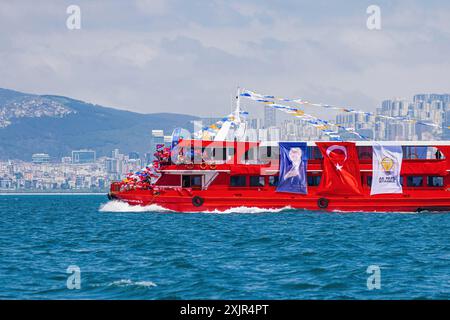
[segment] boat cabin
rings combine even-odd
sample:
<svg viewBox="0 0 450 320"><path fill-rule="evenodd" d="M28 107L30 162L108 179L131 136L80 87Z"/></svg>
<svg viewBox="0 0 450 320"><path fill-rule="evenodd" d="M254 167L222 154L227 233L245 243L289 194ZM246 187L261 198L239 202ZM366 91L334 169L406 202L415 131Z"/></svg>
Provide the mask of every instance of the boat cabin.
<svg viewBox="0 0 450 320"><path fill-rule="evenodd" d="M177 147L172 150L171 158L160 166L161 177L156 181L155 185L162 188L169 187L203 190L210 188L240 189L245 188L261 190L275 188L278 182L279 164L279 142L255 142L186 140L180 142ZM401 145L403 150L403 157L401 174L402 184L405 189L429 190L434 189L446 189L450 182L448 173L450 168L450 141L425 141L421 142L403 141L384 141L382 145ZM356 146L360 164L361 179L363 187L370 190L372 175L372 141L357 141ZM322 173L322 155L314 142L307 142L308 150L307 180L308 186L314 188L320 184Z"/></svg>

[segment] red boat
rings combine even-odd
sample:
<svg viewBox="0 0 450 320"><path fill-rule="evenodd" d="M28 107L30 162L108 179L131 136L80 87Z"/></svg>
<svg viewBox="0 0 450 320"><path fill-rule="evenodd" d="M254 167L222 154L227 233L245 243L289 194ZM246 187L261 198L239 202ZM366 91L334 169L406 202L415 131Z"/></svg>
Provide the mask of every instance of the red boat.
<svg viewBox="0 0 450 320"><path fill-rule="evenodd" d="M189 159L182 164L172 160L160 163L158 179L145 187L129 187L122 182L112 182L108 198L125 202L131 205L147 206L153 204L178 212L221 211L239 207L247 207L269 209L289 208L309 210L353 212L395 212L450 211L450 141L404 142L383 142L383 144L402 145L403 161L401 167L401 175L402 193L370 195L372 172L372 147L375 143L368 141L355 142L359 164L362 194L344 196L329 194L325 196L318 193L322 176L325 172L323 156L314 142L307 142L308 153L307 174L308 193L304 194L277 192L276 188L279 172L279 150L278 143L270 142L245 142L184 140L178 146L201 154L201 159Z"/></svg>

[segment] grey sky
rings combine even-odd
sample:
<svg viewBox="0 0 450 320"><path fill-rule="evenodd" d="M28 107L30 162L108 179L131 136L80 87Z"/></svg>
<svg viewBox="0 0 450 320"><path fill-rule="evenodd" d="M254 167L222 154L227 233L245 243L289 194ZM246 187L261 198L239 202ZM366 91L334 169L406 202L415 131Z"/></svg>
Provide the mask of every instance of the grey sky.
<svg viewBox="0 0 450 320"><path fill-rule="evenodd" d="M0 2L0 86L27 92L60 94L99 104L146 113L157 112L176 112L207 116L222 116L230 110L230 100L237 85L264 93L290 97L302 97L313 101L349 105L372 111L384 98L401 97L410 98L413 94L421 92L450 92L450 1L323 1L275 0L267 1L249 0L204 1L195 0L75 1L29 1L21 0ZM372 32L366 28L366 9L371 3L381 6L382 30ZM81 7L82 30L68 30L66 26L66 7L74 3ZM258 107L254 104L248 107L251 113Z"/></svg>

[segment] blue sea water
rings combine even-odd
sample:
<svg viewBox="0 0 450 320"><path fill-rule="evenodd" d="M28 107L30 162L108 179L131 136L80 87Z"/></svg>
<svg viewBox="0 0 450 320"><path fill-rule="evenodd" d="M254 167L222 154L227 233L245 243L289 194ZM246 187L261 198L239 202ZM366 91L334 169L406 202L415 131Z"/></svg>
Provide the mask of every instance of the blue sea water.
<svg viewBox="0 0 450 320"><path fill-rule="evenodd" d="M152 208L137 210L112 202L99 195L9 195L0 197L0 299L450 299L450 214L350 213L299 212L291 210L265 212L249 209L239 209L237 213L192 213L152 212ZM367 286L367 268L371 265L380 266L380 289L369 290ZM71 264L80 267L81 288L69 290L66 283L69 276L67 269Z"/></svg>

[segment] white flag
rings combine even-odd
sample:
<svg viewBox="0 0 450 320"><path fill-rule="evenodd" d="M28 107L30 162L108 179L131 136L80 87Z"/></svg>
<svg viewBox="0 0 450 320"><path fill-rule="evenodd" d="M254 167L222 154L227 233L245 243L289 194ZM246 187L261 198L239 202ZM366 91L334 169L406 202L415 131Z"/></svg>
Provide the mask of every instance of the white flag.
<svg viewBox="0 0 450 320"><path fill-rule="evenodd" d="M371 195L379 194L402 193L402 187L400 179L400 175L403 155L401 146L393 146L373 145L373 170L371 190Z"/></svg>

